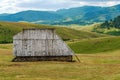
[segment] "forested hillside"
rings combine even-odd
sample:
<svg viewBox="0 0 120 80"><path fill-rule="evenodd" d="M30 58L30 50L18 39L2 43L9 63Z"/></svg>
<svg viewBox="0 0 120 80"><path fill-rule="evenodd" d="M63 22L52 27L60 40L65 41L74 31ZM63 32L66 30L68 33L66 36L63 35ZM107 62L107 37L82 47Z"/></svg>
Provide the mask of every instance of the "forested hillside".
<svg viewBox="0 0 120 80"><path fill-rule="evenodd" d="M119 36L120 34L120 16L117 17L112 20L112 19L108 21L106 21L103 23L95 27L93 31L100 33L103 33L113 35Z"/></svg>
<svg viewBox="0 0 120 80"><path fill-rule="evenodd" d="M116 17L113 21L112 18L110 21L106 21L100 25L100 28L105 28L109 29L112 28L116 28L120 29L120 16Z"/></svg>

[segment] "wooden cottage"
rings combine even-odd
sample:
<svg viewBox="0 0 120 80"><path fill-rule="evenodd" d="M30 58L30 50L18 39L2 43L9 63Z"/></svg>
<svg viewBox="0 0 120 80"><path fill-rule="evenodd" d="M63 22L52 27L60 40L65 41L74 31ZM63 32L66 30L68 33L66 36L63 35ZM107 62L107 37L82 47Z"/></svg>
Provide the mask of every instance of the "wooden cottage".
<svg viewBox="0 0 120 80"><path fill-rule="evenodd" d="M14 61L72 61L72 57L74 53L73 52L61 38L56 34L54 29L49 28L47 29L24 29L24 30L13 37L14 53L13 53L15 57L13 60Z"/></svg>

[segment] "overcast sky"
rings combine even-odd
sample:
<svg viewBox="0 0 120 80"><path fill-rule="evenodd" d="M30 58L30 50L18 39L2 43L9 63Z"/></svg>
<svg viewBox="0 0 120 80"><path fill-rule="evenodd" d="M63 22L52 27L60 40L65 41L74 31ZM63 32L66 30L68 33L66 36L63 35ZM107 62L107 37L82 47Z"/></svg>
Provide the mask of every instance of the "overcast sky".
<svg viewBox="0 0 120 80"><path fill-rule="evenodd" d="M77 7L88 5L91 6L106 6L104 7L108 6L112 6L115 5L120 4L120 0L0 0L0 13L14 13L26 10L42 10L47 11L45 10L54 11L60 9L66 8Z"/></svg>

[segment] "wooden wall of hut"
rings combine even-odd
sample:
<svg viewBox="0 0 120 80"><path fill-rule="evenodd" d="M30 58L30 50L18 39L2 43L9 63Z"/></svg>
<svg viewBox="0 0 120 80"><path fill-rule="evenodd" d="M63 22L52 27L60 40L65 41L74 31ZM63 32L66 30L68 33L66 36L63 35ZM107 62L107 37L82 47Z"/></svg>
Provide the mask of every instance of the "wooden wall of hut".
<svg viewBox="0 0 120 80"><path fill-rule="evenodd" d="M44 61L46 57L46 59L47 60L51 60L49 59L47 59L48 57L45 56L53 56L59 57L57 56L61 57L66 56L72 56L74 53L73 52L60 37L56 34L54 29L26 29L24 30L22 31L24 32L19 33L13 37L14 51L14 53L13 53L15 57L25 57L23 58L27 57L25 58L31 57L38 58L35 56L39 56L39 57L42 56L41 58L44 56L45 58L44 57ZM66 60L70 61L71 60L72 62L72 58L70 57L65 60L65 59L63 60L68 61ZM16 61L18 60L16 59L18 58L15 58L16 60L14 60L12 61ZM58 60L57 61L60 59L58 57ZM42 60L40 59L38 59L38 60ZM52 60L52 58L50 59Z"/></svg>

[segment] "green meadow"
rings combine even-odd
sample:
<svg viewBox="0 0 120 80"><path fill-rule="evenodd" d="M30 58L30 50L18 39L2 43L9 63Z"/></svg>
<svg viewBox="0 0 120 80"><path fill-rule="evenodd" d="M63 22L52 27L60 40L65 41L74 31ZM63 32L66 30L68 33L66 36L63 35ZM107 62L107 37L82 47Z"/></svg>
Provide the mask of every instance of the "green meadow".
<svg viewBox="0 0 120 80"><path fill-rule="evenodd" d="M74 50L75 53L90 54L99 53L100 52L104 52L118 50L120 49L120 37L101 37L103 38L98 38L92 39L94 38L90 39L86 39L77 41L73 42L75 41L69 42L68 42L70 47Z"/></svg>
<svg viewBox="0 0 120 80"><path fill-rule="evenodd" d="M41 25L26 23L21 22L17 23L11 22L0 22L0 43L4 43L5 44L0 44L0 80L120 80L120 37L105 35L100 34L91 32L88 30L86 31L81 29L79 30L62 27L57 27ZM31 62L11 62L14 57L13 54L13 49L12 38L15 34L19 32L24 28L34 28L55 28L58 35L60 35L62 38L70 47L75 53L77 55L81 62L78 62L75 56L74 57L75 62L63 62L51 61Z"/></svg>
<svg viewBox="0 0 120 80"><path fill-rule="evenodd" d="M120 47L119 42L120 44L120 38L114 37L110 37L108 38L104 38L87 40L83 40L71 42L72 41L68 42L67 43L74 51L76 55L77 55L81 62L79 63L75 57L74 55L74 60L76 60L76 62L57 62L51 61L33 62L11 62L11 60L15 57L11 54L13 53L12 46L12 44L0 44L0 80L40 80L120 80ZM91 46L93 47L90 47Z"/></svg>

